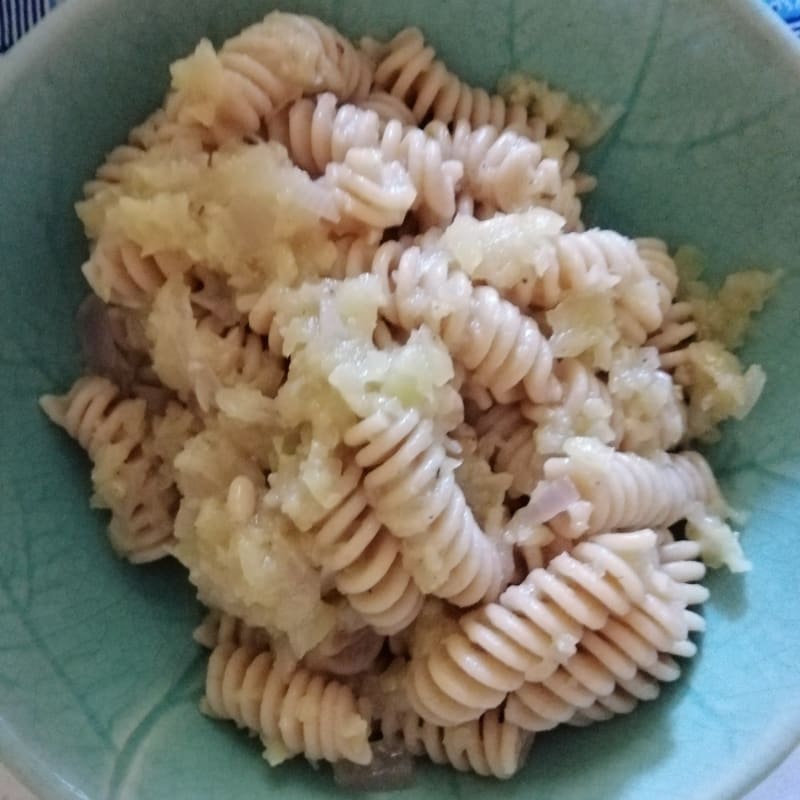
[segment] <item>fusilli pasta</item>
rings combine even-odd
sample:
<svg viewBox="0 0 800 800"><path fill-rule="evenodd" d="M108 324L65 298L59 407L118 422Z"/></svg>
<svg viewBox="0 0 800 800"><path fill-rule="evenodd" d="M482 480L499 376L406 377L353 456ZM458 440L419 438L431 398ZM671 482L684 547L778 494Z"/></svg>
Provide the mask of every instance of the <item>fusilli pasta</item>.
<svg viewBox="0 0 800 800"><path fill-rule="evenodd" d="M368 741L368 723L357 710L355 698L349 688L341 683L301 668L287 674L281 674L269 652L224 643L215 647L210 656L207 673L205 701L208 713L219 718L230 719L260 735L267 749L266 756L273 764L302 753L311 760L337 761L343 759L367 765L373 756Z"/></svg>
<svg viewBox="0 0 800 800"><path fill-rule="evenodd" d="M306 98L295 103L270 125L270 136L284 144L295 162L311 174L322 174L330 163L342 163L353 148L378 148L386 161L400 163L407 171L417 193L413 206L434 223L451 221L455 213L455 191L463 173L462 159L446 159L439 143L414 126L406 126L394 119L382 124L377 114L352 105L336 106L336 97L329 93L312 100Z"/></svg>
<svg viewBox="0 0 800 800"><path fill-rule="evenodd" d="M402 542L404 555L418 585L425 591L448 599L461 607L497 596L503 580L503 566L500 552L479 528L455 479L453 462L436 436L433 423L412 410L396 418L385 411L378 411L347 431L345 442L357 449L356 462L365 469L364 490L378 518Z"/></svg>
<svg viewBox="0 0 800 800"><path fill-rule="evenodd" d="M367 57L336 31L313 17L273 12L261 22L251 26L225 43L217 54L207 40L201 43L191 58L173 65L173 86L176 94L171 104L179 122L203 125L217 142L237 137L256 134L262 124L286 105L304 94L330 90L344 99L366 98L372 81L373 67Z"/></svg>
<svg viewBox="0 0 800 800"><path fill-rule="evenodd" d="M77 315L86 372L63 397L42 397L43 411L86 450L93 463L93 506L110 509L109 538L114 549L133 563L174 555L210 612L194 636L210 652L203 709L259 735L271 765L303 753L310 761L338 762L336 781L379 780L387 763L400 763L407 778L412 755L504 780L522 768L534 735L563 724L580 727L631 711L680 676L679 660L696 654L706 567L749 568L713 474L691 441L715 437L720 421L747 414L766 380L757 364L745 369L732 352L776 281L758 270L730 276L717 293L700 280L697 252L669 252L663 241L583 226L581 197L596 181L580 171L579 147L597 139L612 116L528 76L508 75L496 94L468 85L448 70L415 27L383 43L366 38L357 45L313 17L275 12L215 49L207 40L172 67L172 86L163 103L102 164L76 207L92 249L82 271L92 291Z"/></svg>
<svg viewBox="0 0 800 800"><path fill-rule="evenodd" d="M383 739L390 742L398 740L415 756L425 755L436 764L448 764L460 771L473 771L480 775L506 779L514 775L524 762L525 754L531 743L531 737L515 725L502 719L502 715L496 711L489 711L476 720L459 725L447 727L440 727L427 722L412 712L382 717L380 726Z"/></svg>
<svg viewBox="0 0 800 800"><path fill-rule="evenodd" d="M565 517L557 521L558 529L573 536L613 529L671 525L683 518L690 504L697 501L719 506L720 493L709 466L699 453L689 452L663 456L656 461L631 453L618 452L585 440L574 440L567 444L567 456L548 459L543 468L547 479L569 477L591 509L588 521L575 523Z"/></svg>
<svg viewBox="0 0 800 800"><path fill-rule="evenodd" d="M499 95L490 95L484 90L468 86L451 73L441 61L436 60L433 48L425 45L423 33L415 28L408 28L396 35L386 46L375 72L375 84L401 100L410 108L417 122L422 122L429 116L447 123L463 119L467 120L474 126L489 124L500 129L513 127L532 132L535 139L544 134L543 126L536 120L529 120L527 111L523 106L507 104Z"/></svg>
<svg viewBox="0 0 800 800"><path fill-rule="evenodd" d="M424 322L439 333L455 359L469 371L471 380L487 387L498 401L514 399L513 390L522 387L533 402L547 402L559 399L560 387L553 373L553 358L548 342L533 319L524 315L512 304L504 301L491 286L474 286L465 273L450 268L447 258L440 252L427 253L416 247L405 249L395 243L388 243L379 250L373 263L373 272L380 277L388 302L381 310L389 321L409 331Z"/></svg>
<svg viewBox="0 0 800 800"><path fill-rule="evenodd" d="M379 520L369 504L361 486L361 471L357 469L343 475L350 487L338 507L328 516L317 533L315 547L318 560L333 573L337 589L348 598L354 609L377 631L387 634L393 634L405 628L416 616L422 604L423 596L408 571L405 567L400 545Z"/></svg>
<svg viewBox="0 0 800 800"><path fill-rule="evenodd" d="M596 630L604 626L611 612L620 616L631 610L634 603L644 598L644 587L637 572L613 549L623 535L604 537L602 544L589 540L576 545L571 553L564 553L552 560L546 569L534 569L521 585L507 589L498 600L464 616L460 622L461 632L448 637L424 660L412 660L408 684L409 698L417 713L435 724L454 724L477 718L485 710L497 707L508 693L517 690L525 680L542 681L554 673L560 663L570 657L586 628Z"/></svg>
<svg viewBox="0 0 800 800"><path fill-rule="evenodd" d="M166 555L173 538L173 524L178 498L174 483L162 473L160 460L145 446L148 433L145 417L145 400L121 397L117 387L103 377L88 376L78 380L64 397L44 396L41 405L52 421L64 428L86 451L95 463L96 503L112 511L109 536L114 549L133 563L143 563L156 560Z"/></svg>

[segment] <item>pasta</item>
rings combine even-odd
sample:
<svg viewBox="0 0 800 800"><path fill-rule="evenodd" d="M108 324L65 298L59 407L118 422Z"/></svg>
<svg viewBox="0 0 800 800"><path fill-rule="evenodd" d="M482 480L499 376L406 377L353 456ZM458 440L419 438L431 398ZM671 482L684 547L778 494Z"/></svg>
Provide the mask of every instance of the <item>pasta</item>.
<svg viewBox="0 0 800 800"><path fill-rule="evenodd" d="M436 441L433 423L412 411L395 418L379 410L349 430L345 437L346 443L357 449L356 462L367 470L363 482L366 495L378 516L395 536L401 539L406 559L418 584L429 593L448 599L458 606L468 606L496 596L504 577L501 556L477 525L460 488L455 481L454 466L443 445Z"/></svg>
<svg viewBox="0 0 800 800"><path fill-rule="evenodd" d="M79 380L64 398L48 396L42 399L42 406L52 421L61 426L87 451L95 463L95 480L99 485L95 498L97 504L113 511L108 535L114 549L134 563L143 563L159 559L167 554L167 547L173 538L173 522L177 498L175 487L169 476L163 474L161 461L148 445L149 433L145 418L145 401L137 398L123 399L116 386L106 379L98 376L88 376Z"/></svg>
<svg viewBox="0 0 800 800"><path fill-rule="evenodd" d="M596 630L604 625L611 612L621 615L631 610L633 601L644 599L644 587L638 575L613 549L625 534L606 534L602 541L587 540L552 560L546 569L534 569L521 585L507 588L497 603L489 604L461 619L461 632L447 638L424 660L412 661L408 687L410 701L419 714L437 724L458 724L478 717L483 711L498 706L507 693L518 689L526 679L540 682L550 676L561 662L570 656L586 629Z"/></svg>
<svg viewBox="0 0 800 800"><path fill-rule="evenodd" d="M404 250L391 244L387 259L380 250L372 268L380 275L389 303L382 309L389 321L407 330L425 323L439 333L457 361L467 369L475 383L487 387L496 399L511 398L515 389L523 389L533 402L546 402L558 399L560 387L552 372L553 357L548 343L534 320L521 314L516 307L501 298L493 287L473 285L465 273L451 269L445 254L438 252L426 253L415 247Z"/></svg>
<svg viewBox="0 0 800 800"><path fill-rule="evenodd" d="M676 680L681 672L669 653L691 658L695 645L688 638L688 631L703 630L702 618L680 610L687 605L703 602L707 599L707 589L689 584L692 580L701 580L706 571L701 562L696 560L700 549L692 542L665 543L657 548L658 567L667 579L659 581L663 600L671 601L680 597L679 614L683 613L686 625L685 630L673 623L668 631L663 623L676 613L658 601L658 589L637 612L611 617L601 630L585 632L574 654L543 682L527 682L508 699L506 712L509 719L529 731L547 731L560 723L604 719L615 713L629 713L639 700L652 700L659 696L659 682ZM690 585L676 588L672 581ZM651 548L656 544L656 538L651 534Z"/></svg>
<svg viewBox="0 0 800 800"><path fill-rule="evenodd" d="M367 738L369 725L357 710L355 699L349 688L335 680L327 679L301 668L287 674L281 674L269 653L222 643L213 650L210 657L206 683L206 701L209 714L222 718L231 719L260 735L267 750L267 758L274 764L301 752L311 759L322 759L333 762L343 758L361 764L368 764L372 755Z"/></svg>
<svg viewBox="0 0 800 800"><path fill-rule="evenodd" d="M425 129L426 134L438 142L444 156L464 165L464 190L475 198L503 211L513 211L518 208L533 205L548 206L561 191L561 177L557 160L543 158L540 145L511 130L502 130L486 125L473 130L465 120L459 120L451 134L446 125L439 121L432 122ZM568 208L553 208L567 218L571 216ZM580 215L580 206L572 215L577 221Z"/></svg>
<svg viewBox="0 0 800 800"><path fill-rule="evenodd" d="M489 95L483 90L468 86L447 70L443 62L436 60L433 48L425 45L424 36L418 29L410 28L401 32L387 44L375 71L375 84L403 101L411 110L417 123L422 122L429 116L447 123L463 119L475 126L490 124L497 128L522 127L531 131L534 141L545 133L537 120L529 120L527 111L522 105L509 105L498 95Z"/></svg>
<svg viewBox="0 0 800 800"><path fill-rule="evenodd" d="M207 40L174 66L165 102L107 156L76 206L91 248L82 270L91 292L77 314L86 371L64 395L42 397L42 410L85 450L92 462L93 506L108 510L112 549L135 564L171 556L183 565L208 613L193 635L209 653L202 709L260 737L271 766L298 755L335 764L336 782L379 789L402 786L414 757L504 780L522 768L535 737L558 726L594 724L653 700L697 652L707 567L749 568L727 504L695 441L715 439L723 422L749 413L765 384L760 366L744 367L733 353L777 280L755 269L729 277L717 292L700 280L697 255L654 238L633 239L611 230L583 227L581 198L596 182L580 171L579 147L596 140L616 112L582 104L530 76L509 75L494 94L466 84L446 67L416 28L405 29L385 43L366 38L357 44L313 17L275 12L215 49Z"/></svg>
<svg viewBox="0 0 800 800"><path fill-rule="evenodd" d="M700 454L694 452L665 455L659 460L650 459L631 453L616 452L591 440L576 438L565 442L566 456L549 459L544 466L544 475L550 479L568 477L577 487L590 509L589 517L584 523L560 518L556 523L559 529L577 535L613 529L671 525L683 518L689 504L697 501L719 507L721 500L710 468Z"/></svg>
<svg viewBox="0 0 800 800"><path fill-rule="evenodd" d="M352 490L324 522L317 535L316 548L320 562L335 575L336 588L348 599L355 610L378 632L392 634L404 629L416 617L421 605L423 596L405 565L400 543L386 530L361 489L361 469L350 473Z"/></svg>
<svg viewBox="0 0 800 800"><path fill-rule="evenodd" d="M450 222L455 214L455 186L461 179L464 169L461 159L446 159L436 141L415 126L408 126L395 119L382 123L377 113L348 105L337 108L335 96L327 92L315 100L303 99L290 106L283 115L275 119L268 128L271 138L284 144L295 162L311 174L322 173L329 164L345 160L352 149L358 147L378 148L384 159L401 164L408 172L416 193L413 208L426 214L434 224Z"/></svg>
<svg viewBox="0 0 800 800"><path fill-rule="evenodd" d="M213 139L219 142L232 137L256 134L261 124L287 104L305 94L328 90L334 91L344 99L365 97L372 81L372 68L369 60L336 31L313 18L275 12L227 42L217 54L208 41L202 42L190 58L173 66L174 99L167 107L172 109L178 121L199 124L207 128Z"/></svg>
<svg viewBox="0 0 800 800"><path fill-rule="evenodd" d="M530 744L530 738L518 727L502 719L497 712L492 711L485 714L478 720L461 725L446 727L439 727L425 721L411 712L400 715L387 716L381 719L381 733L383 739L391 742L397 739L415 756L425 755L436 764L448 764L460 771L473 771L480 775L506 779L516 773L524 759L526 751Z"/></svg>

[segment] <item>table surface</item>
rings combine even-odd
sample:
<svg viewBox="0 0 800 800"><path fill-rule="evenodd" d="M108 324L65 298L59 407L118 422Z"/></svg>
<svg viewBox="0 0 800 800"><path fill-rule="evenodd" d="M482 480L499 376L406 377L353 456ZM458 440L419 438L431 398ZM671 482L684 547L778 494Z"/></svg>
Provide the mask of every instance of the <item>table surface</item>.
<svg viewBox="0 0 800 800"><path fill-rule="evenodd" d="M795 800L800 794L800 747L756 789L741 800ZM14 9L14 19L21 20L15 37L10 35L8 30L2 31L0 37L0 53L12 45L15 38L22 34L22 20L29 20L32 25L51 7L56 5L61 0L0 0L0 19L5 22L11 19L11 9ZM0 763L0 800L37 800L36 796L18 782L15 777ZM789 26L800 35L800 0L763 0L782 16Z"/></svg>

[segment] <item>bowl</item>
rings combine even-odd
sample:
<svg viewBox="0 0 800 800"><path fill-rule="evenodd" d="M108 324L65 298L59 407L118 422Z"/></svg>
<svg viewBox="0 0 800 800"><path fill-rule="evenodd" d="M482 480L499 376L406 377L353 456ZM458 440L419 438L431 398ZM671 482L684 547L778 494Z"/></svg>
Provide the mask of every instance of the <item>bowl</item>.
<svg viewBox="0 0 800 800"><path fill-rule="evenodd" d="M416 787L396 797L487 796L586 799L733 798L754 786L800 739L800 631L795 594L800 552L796 513L800 503L800 349L796 346L800 285L796 227L800 200L800 48L760 4L718 0L610 0L598 5L576 0L497 0L491 7L467 0L386 2L367 0L303 0L289 9L318 15L352 35L387 36L407 24L420 24L454 71L486 86L511 69L527 69L574 93L623 110L622 117L586 159L600 183L589 204L589 220L631 235L661 235L673 246L689 242L707 254L712 278L749 265L783 269L784 279L749 340L743 358L763 364L769 378L762 401L745 421L730 426L710 455L731 501L749 513L743 541L755 569L744 577L715 573L700 653L677 684L633 714L590 729L557 731L537 738L528 768L504 785L434 767L421 767ZM342 797L327 773L296 762L271 771L245 736L197 714L205 659L189 635L201 614L183 574L173 563L135 569L113 557L103 534L105 517L88 509L89 469L84 454L42 416L35 401L43 392L65 389L80 370L73 315L86 288L79 270L86 246L72 207L83 183L108 150L159 103L166 88L169 63L206 34L218 42L274 7L264 0L194 0L190 14L179 0L69 0L0 63L0 252L3 281L0 320L0 497L0 757L45 798L239 798L275 792L288 799Z"/></svg>

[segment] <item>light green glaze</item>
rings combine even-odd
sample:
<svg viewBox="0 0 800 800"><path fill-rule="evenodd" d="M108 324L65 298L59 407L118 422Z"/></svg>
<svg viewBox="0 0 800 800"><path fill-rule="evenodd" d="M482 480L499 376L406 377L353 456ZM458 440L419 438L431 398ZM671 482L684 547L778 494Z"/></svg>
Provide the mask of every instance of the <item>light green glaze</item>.
<svg viewBox="0 0 800 800"><path fill-rule="evenodd" d="M626 108L625 116L589 160L601 183L590 207L593 220L631 234L663 234L674 244L690 241L707 252L717 272L753 264L786 269L786 277L745 353L764 365L770 378L764 398L747 422L731 427L713 455L734 504L751 511L744 543L756 569L744 579L716 574L701 654L681 681L634 715L585 731L566 730L539 737L528 770L504 786L434 768L423 769L416 789L396 795L397 799L472 796L566 800L735 798L770 769L800 738L800 611L798 607L800 476L800 349L797 345L800 269L797 246L800 203L800 52L756 4L715 0L497 0L491 4L465 1L309 0L291 7L321 15L352 34L386 35L411 22L422 25L451 65L469 79L489 84L510 67L530 68L566 88ZM203 661L189 634L199 614L180 569L165 564L138 570L116 561L103 539L103 517L88 510L88 463L73 444L40 415L35 400L44 391L66 388L79 369L72 319L84 286L78 269L86 248L71 208L83 181L110 148L158 102L166 86L168 64L206 33L218 41L269 10L272 2L193 0L191 17L184 2L160 0L71 0L0 64L0 388L0 756L46 797L65 798L321 798L336 795L326 768L316 772L300 762L271 772L246 737L197 714Z"/></svg>

